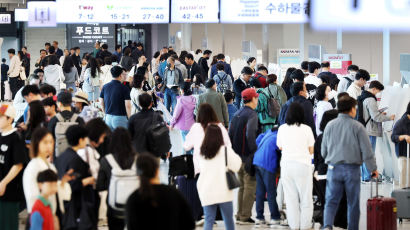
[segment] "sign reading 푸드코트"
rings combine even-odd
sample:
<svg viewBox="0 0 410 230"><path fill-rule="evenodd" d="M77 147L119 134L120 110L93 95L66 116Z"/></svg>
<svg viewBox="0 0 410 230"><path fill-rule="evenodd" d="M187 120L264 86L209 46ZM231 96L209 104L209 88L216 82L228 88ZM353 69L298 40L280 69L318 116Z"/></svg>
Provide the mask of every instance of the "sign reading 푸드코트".
<svg viewBox="0 0 410 230"><path fill-rule="evenodd" d="M80 47L82 53L87 52L91 52L96 42L99 41L108 45L110 51L114 51L115 41L115 25L111 24L67 24L67 39L68 47Z"/></svg>
<svg viewBox="0 0 410 230"><path fill-rule="evenodd" d="M307 0L221 0L220 22L223 23L303 23L307 22L308 2Z"/></svg>
<svg viewBox="0 0 410 230"><path fill-rule="evenodd" d="M149 1L143 0L120 0L116 1L110 0L57 0L56 2L58 7L57 11L57 23L110 23L114 24L125 23L169 23L169 0L153 0Z"/></svg>

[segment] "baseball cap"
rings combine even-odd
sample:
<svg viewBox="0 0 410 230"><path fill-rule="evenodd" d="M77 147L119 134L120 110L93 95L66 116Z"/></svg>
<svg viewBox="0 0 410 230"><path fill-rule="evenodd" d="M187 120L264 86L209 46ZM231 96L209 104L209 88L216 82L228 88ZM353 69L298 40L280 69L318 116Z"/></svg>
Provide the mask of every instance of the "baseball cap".
<svg viewBox="0 0 410 230"><path fill-rule="evenodd" d="M0 116L6 116L14 119L16 116L16 112L15 108L11 105L7 104L1 104L0 109Z"/></svg>
<svg viewBox="0 0 410 230"><path fill-rule="evenodd" d="M72 97L71 93L65 92L60 92L57 97L57 101L62 103L64 105L68 105L72 103Z"/></svg>
<svg viewBox="0 0 410 230"><path fill-rule="evenodd" d="M246 90L242 91L241 95L244 100L250 100L255 97L259 97L259 96L258 92L257 94L254 88L247 88L249 89L244 89Z"/></svg>

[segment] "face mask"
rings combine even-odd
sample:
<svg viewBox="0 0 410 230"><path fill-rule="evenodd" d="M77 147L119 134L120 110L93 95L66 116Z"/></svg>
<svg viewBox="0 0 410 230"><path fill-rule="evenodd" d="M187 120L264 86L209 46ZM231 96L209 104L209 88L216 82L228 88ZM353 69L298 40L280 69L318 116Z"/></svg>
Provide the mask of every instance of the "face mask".
<svg viewBox="0 0 410 230"><path fill-rule="evenodd" d="M166 67L167 66L169 68L171 68L171 63L167 63Z"/></svg>

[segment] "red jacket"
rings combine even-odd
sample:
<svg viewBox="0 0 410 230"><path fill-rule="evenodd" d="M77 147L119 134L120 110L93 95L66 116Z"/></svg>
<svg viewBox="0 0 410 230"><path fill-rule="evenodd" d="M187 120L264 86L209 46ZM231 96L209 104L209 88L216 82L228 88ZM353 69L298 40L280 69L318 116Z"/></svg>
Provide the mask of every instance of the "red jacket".
<svg viewBox="0 0 410 230"><path fill-rule="evenodd" d="M30 230L54 230L54 221L52 212L51 208L51 204L48 200L41 196L39 196L33 206L30 218Z"/></svg>

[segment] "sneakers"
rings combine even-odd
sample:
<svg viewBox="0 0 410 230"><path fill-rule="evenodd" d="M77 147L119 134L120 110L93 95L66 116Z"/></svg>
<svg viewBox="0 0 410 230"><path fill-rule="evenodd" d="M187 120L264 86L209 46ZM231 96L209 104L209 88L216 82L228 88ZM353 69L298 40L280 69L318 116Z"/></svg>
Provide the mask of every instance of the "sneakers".
<svg viewBox="0 0 410 230"><path fill-rule="evenodd" d="M239 221L238 224L241 225L254 225L255 223L255 221L253 219L249 218L248 220L244 221Z"/></svg>
<svg viewBox="0 0 410 230"><path fill-rule="evenodd" d="M265 220L261 220L257 219L255 222L255 227L257 228L262 226L260 225L265 225L266 224Z"/></svg>
<svg viewBox="0 0 410 230"><path fill-rule="evenodd" d="M281 222L280 220L273 220L273 219L269 221L268 224L271 228L273 228L279 226Z"/></svg>

